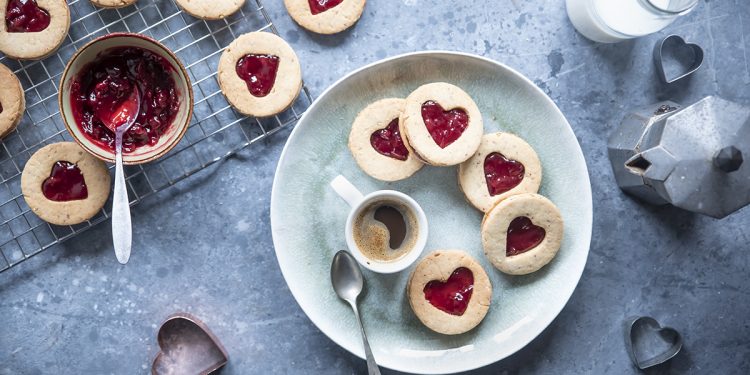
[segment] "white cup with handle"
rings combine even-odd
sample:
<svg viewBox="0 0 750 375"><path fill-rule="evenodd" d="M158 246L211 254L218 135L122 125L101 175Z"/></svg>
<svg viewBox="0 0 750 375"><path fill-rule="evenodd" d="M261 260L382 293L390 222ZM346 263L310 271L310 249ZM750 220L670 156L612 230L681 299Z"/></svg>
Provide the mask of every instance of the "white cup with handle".
<svg viewBox="0 0 750 375"><path fill-rule="evenodd" d="M424 249L428 234L428 224L426 216L420 205L411 197L403 193L392 190L380 190L364 195L344 177L339 175L329 183L332 188L351 208L347 218L345 232L346 241L350 252L362 266L374 272L386 274L394 273L404 270L416 261ZM366 255L358 245L354 237L355 223L362 211L379 202L392 202L405 208L413 213L417 228L410 228L418 230L411 249L401 256L393 260L380 260Z"/></svg>

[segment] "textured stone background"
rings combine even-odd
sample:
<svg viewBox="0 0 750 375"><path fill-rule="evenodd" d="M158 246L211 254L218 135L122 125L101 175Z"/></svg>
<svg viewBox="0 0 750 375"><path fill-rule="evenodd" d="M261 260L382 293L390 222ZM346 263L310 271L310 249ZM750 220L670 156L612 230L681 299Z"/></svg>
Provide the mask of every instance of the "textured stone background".
<svg viewBox="0 0 750 375"><path fill-rule="evenodd" d="M309 34L290 21L280 0L265 1L283 37L295 47L302 62L305 79L314 96L350 70L391 55L430 48L472 52L501 61L525 74L552 97L568 118L584 150L592 180L595 208L594 233L589 260L578 288L558 318L540 336L518 354L475 373L573 373L612 374L635 373L624 348L622 321L630 315L649 314L682 332L686 344L680 356L654 372L744 374L750 369L750 296L748 292L750 208L719 221L670 208L645 206L623 195L616 187L606 154L606 138L628 109L668 98L686 104L712 93L750 105L748 54L750 43L750 6L745 0L714 0L702 2L696 10L657 35L615 45L600 45L585 40L569 25L562 0L488 0L465 2L422 0L369 0L362 19L353 29L333 37ZM335 345L313 326L299 308L286 287L274 256L269 225L269 199L273 174L287 131L144 202L134 210L135 252L126 268L115 262L107 223L0 275L0 374L145 374L156 351L155 334L158 324L169 314L182 309L201 316L221 339L232 357L223 374L346 374L366 372L364 362ZM657 81L650 52L658 37L675 32L706 48L705 64L690 81L667 87Z"/></svg>

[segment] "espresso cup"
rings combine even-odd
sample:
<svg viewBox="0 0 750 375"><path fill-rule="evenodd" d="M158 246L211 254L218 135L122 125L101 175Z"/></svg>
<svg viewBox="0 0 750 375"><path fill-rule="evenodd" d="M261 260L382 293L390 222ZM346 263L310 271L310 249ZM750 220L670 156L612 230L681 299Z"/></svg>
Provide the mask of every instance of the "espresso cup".
<svg viewBox="0 0 750 375"><path fill-rule="evenodd" d="M380 190L364 195L344 177L340 175L331 181L330 185L339 196L348 203L351 208L347 218L345 232L346 241L350 252L361 265L374 272L387 274L402 271L416 261L424 249L428 233L428 225L425 213L417 202L406 194L391 190Z"/></svg>

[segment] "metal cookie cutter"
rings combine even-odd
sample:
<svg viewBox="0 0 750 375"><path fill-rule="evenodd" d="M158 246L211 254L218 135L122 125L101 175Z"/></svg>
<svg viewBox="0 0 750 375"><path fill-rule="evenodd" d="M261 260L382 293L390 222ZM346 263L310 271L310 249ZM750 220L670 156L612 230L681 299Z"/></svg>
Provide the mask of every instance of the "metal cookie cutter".
<svg viewBox="0 0 750 375"><path fill-rule="evenodd" d="M699 45L692 43L687 43L681 36L675 35L670 35L657 42L654 48L653 55L654 61L660 80L665 83L672 83L690 75L699 69L702 64L704 57L704 51ZM668 76L665 67L664 56L668 56L673 63L680 66L677 68L669 70L672 76Z"/></svg>
<svg viewBox="0 0 750 375"><path fill-rule="evenodd" d="M670 327L662 327L654 318L646 316L629 318L626 322L626 327L625 338L629 355L634 364L641 370L642 370L665 363L677 355L680 351L683 344L681 336L678 331Z"/></svg>
<svg viewBox="0 0 750 375"><path fill-rule="evenodd" d="M229 359L227 353L222 345L205 324L195 317L186 313L178 313L168 317L161 326L158 332L157 339L160 351L153 361L151 375L182 374L199 374L204 375L209 374L225 365Z"/></svg>

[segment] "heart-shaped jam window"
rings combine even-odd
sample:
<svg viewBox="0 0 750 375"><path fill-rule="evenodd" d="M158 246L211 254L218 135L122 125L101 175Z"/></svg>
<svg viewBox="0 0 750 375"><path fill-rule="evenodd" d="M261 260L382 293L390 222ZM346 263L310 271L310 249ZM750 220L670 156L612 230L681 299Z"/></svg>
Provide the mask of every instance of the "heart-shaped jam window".
<svg viewBox="0 0 750 375"><path fill-rule="evenodd" d="M404 143L400 133L399 124L399 119L395 118L389 123L387 127L377 130L371 134L370 141L372 147L379 153L385 156L397 159L403 161L407 159L409 152Z"/></svg>
<svg viewBox="0 0 750 375"><path fill-rule="evenodd" d="M524 177L525 169L523 164L515 160L509 159L500 153L493 152L486 157L484 163L484 170L488 191L491 196L499 195L512 189L520 184Z"/></svg>
<svg viewBox="0 0 750 375"><path fill-rule="evenodd" d="M421 111L422 117L426 127L432 138L440 148L445 148L457 140L468 126L469 122L468 114L462 109L456 108L446 111L439 103L432 101L428 101L422 104Z"/></svg>
<svg viewBox="0 0 750 375"><path fill-rule="evenodd" d="M423 289L426 299L434 306L440 310L452 315L462 316L467 308L472 295L474 284L473 273L467 268L461 267L454 270L447 281L433 280L427 283Z"/></svg>
<svg viewBox="0 0 750 375"><path fill-rule="evenodd" d="M228 360L228 356L222 345L205 324L191 315L182 313L168 318L162 325L158 332L157 339L160 350L152 364L152 375L183 374L208 374L213 372L226 364Z"/></svg>
<svg viewBox="0 0 750 375"><path fill-rule="evenodd" d="M86 199L88 195L87 187L81 170L74 164L67 161L57 161L53 166L50 176L42 183L42 192L47 199L58 202L63 202Z"/></svg>
<svg viewBox="0 0 750 375"><path fill-rule="evenodd" d="M0 104L0 115L3 111L3 107L1 101Z"/></svg>
<svg viewBox="0 0 750 375"><path fill-rule="evenodd" d="M512 220L507 230L506 251L506 255L509 256L517 255L525 252L539 245L545 237L546 233L545 229L539 226L533 224L531 220L528 217L522 216Z"/></svg>
<svg viewBox="0 0 750 375"><path fill-rule="evenodd" d="M37 4L36 0L9 0L7 5L5 18L6 26L6 30L13 33L22 32L38 32L47 28L50 23L50 16L47 10L40 8Z"/></svg>
<svg viewBox="0 0 750 375"><path fill-rule="evenodd" d="M268 55L249 54L244 56L237 62L236 69L237 75L247 83L247 86L251 94L256 97L264 97L268 95L272 89L276 79L280 59L278 56Z"/></svg>
<svg viewBox="0 0 750 375"><path fill-rule="evenodd" d="M315 15L326 11L337 6L343 2L343 0L308 0L309 5L311 14Z"/></svg>

